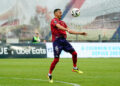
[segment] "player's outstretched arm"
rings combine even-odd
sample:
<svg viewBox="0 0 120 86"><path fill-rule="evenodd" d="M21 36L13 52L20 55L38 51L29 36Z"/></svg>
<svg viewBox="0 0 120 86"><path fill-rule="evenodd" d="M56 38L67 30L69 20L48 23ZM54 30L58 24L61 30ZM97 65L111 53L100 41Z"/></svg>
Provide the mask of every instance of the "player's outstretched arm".
<svg viewBox="0 0 120 86"><path fill-rule="evenodd" d="M69 29L65 28L59 24L56 24L56 27L59 29L66 31L69 31L67 30Z"/></svg>
<svg viewBox="0 0 120 86"><path fill-rule="evenodd" d="M71 34L83 35L86 36L88 34L85 32L79 32L72 30L68 28L68 30L67 31Z"/></svg>

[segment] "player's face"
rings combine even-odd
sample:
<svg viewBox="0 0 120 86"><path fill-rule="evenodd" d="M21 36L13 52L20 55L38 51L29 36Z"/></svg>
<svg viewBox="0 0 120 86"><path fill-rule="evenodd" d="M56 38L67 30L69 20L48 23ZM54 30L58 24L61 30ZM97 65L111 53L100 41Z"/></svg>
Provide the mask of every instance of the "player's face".
<svg viewBox="0 0 120 86"><path fill-rule="evenodd" d="M62 16L62 11L60 10L59 9L56 13L56 15L60 20Z"/></svg>

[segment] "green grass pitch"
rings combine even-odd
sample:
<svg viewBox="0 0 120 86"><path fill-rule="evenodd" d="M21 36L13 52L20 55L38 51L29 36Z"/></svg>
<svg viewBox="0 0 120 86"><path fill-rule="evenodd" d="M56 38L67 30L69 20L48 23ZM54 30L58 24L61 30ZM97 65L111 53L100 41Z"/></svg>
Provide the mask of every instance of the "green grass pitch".
<svg viewBox="0 0 120 86"><path fill-rule="evenodd" d="M50 65L53 59L0 59L0 86L72 86L74 85L70 84L69 83L73 83L78 84L81 86L120 86L120 58L82 58L78 59L78 63L79 67L83 72L84 70L84 74L80 75L76 73L72 72L72 59L68 59L60 59L60 61L57 65L53 73L54 84L50 84L47 80L47 74L49 70ZM68 84L67 83L63 83L57 82L56 81L68 82Z"/></svg>

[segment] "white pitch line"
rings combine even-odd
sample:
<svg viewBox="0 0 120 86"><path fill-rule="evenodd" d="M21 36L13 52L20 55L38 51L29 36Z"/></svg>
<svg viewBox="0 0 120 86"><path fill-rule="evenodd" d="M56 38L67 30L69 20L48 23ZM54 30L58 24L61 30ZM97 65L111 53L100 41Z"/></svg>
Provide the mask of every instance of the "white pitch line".
<svg viewBox="0 0 120 86"><path fill-rule="evenodd" d="M23 78L11 77L0 77L0 79L17 79L15 80L19 79L20 81L20 79L25 80L30 80L43 81L48 82L48 80L39 79L27 78ZM66 82L62 81L54 81L54 82L67 84L74 86L81 86L79 84Z"/></svg>

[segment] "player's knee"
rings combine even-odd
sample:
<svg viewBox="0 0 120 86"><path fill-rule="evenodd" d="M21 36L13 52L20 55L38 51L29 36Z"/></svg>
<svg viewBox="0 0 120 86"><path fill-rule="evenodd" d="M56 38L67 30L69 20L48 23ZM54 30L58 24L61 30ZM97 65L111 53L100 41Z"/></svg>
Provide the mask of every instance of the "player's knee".
<svg viewBox="0 0 120 86"><path fill-rule="evenodd" d="M73 56L77 56L77 52L75 51L73 52L72 53Z"/></svg>
<svg viewBox="0 0 120 86"><path fill-rule="evenodd" d="M55 58L54 60L56 64L57 63L59 62L59 58Z"/></svg>

